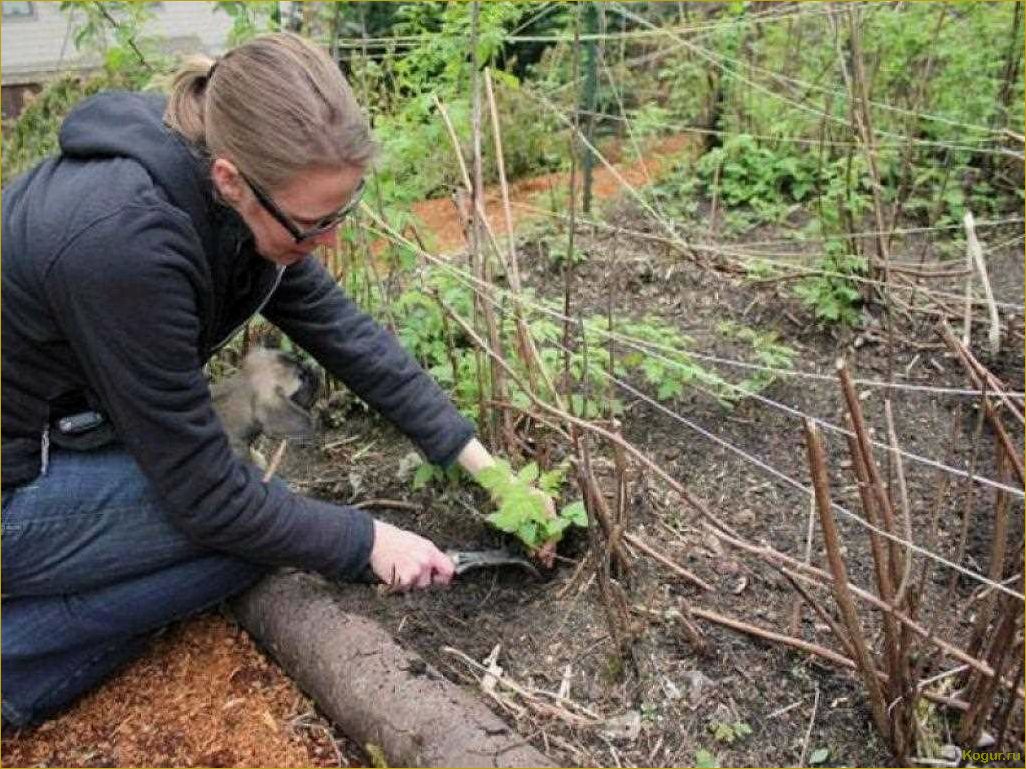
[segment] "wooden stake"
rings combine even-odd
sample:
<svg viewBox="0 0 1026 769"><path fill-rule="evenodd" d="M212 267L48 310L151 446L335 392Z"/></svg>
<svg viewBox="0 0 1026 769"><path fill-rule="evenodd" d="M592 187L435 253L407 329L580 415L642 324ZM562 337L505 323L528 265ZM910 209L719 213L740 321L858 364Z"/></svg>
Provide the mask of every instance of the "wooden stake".
<svg viewBox="0 0 1026 769"><path fill-rule="evenodd" d="M519 299L522 289L508 186L505 170L500 121L493 90L490 69L486 68L484 81L492 124L495 152L508 239L508 251L506 267L507 274L514 297L514 314L516 321L518 340L523 355L529 381L533 390L537 390L534 377L539 372L557 404L562 408L562 403L559 395L552 383L547 370L542 363L534 340L524 316L523 307Z"/></svg>

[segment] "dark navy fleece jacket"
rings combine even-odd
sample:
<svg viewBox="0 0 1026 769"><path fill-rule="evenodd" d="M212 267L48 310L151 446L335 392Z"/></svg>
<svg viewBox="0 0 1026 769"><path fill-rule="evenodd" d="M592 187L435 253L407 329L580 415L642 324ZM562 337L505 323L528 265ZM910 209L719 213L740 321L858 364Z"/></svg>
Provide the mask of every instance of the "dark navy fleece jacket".
<svg viewBox="0 0 1026 769"><path fill-rule="evenodd" d="M108 93L88 99L69 115L60 134L61 152L5 187L2 205L2 480L5 493L41 473L43 433L56 417L90 406L103 412L162 500L174 522L197 543L263 563L295 566L339 577L354 574L366 566L373 538L372 521L364 512L293 495L280 484L263 484L254 468L233 455L214 412L202 368L209 356L257 310L408 436L433 463L451 463L474 433L436 384L385 330L354 306L313 256L283 270L255 254L247 231L234 212L214 202L206 164L186 142L162 125L164 98L154 95Z"/></svg>

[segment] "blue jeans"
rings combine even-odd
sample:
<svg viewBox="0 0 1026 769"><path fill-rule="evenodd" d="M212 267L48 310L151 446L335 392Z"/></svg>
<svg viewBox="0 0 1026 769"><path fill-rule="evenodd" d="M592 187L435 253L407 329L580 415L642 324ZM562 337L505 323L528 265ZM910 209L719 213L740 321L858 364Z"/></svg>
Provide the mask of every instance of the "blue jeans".
<svg viewBox="0 0 1026 769"><path fill-rule="evenodd" d="M29 484L3 493L0 527L2 531L2 631L0 653L3 722L20 727L37 721L64 707L143 649L151 633L171 622L211 607L254 584L269 568L193 544L172 523L133 459L119 447L87 452L53 451L47 472Z"/></svg>

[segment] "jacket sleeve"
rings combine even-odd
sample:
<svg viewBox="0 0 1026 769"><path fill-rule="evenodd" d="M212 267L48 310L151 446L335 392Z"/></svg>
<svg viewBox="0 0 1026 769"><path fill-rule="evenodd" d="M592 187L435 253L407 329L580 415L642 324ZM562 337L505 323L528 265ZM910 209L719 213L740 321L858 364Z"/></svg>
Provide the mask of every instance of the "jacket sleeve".
<svg viewBox="0 0 1026 769"><path fill-rule="evenodd" d="M85 231L53 261L43 278L51 307L79 360L89 386L99 395L118 434L166 506L174 522L192 541L257 562L315 570L336 578L355 575L366 566L373 541L372 520L366 513L294 495L281 483L263 484L255 468L235 457L213 410L199 355L200 319L208 301L206 266L195 231L182 213L167 206L130 206Z"/></svg>
<svg viewBox="0 0 1026 769"><path fill-rule="evenodd" d="M449 398L392 334L355 306L314 256L309 256L286 270L282 282L264 309L263 314L335 376L342 380L354 393L387 419L416 444L431 463L445 465L452 463L474 434L474 425L459 413Z"/></svg>

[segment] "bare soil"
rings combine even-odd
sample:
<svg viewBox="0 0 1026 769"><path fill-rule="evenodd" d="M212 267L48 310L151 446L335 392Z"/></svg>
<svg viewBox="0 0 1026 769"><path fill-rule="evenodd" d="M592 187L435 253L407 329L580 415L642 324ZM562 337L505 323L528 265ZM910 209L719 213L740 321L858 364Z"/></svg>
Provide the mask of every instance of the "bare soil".
<svg viewBox="0 0 1026 769"><path fill-rule="evenodd" d="M481 674L450 649L481 661L499 644L499 665L518 684L555 693L568 681L564 696L606 720L636 713L641 727L633 736L607 725L579 727L526 708L523 699L503 691L492 707L533 745L567 766L691 766L704 748L723 766L789 766L826 748L825 765L880 766L894 761L872 726L864 690L853 675L801 654L701 621L708 649L699 655L673 617L683 601L786 633L794 594L773 571L704 537L682 500L636 466L631 473L628 500L633 530L715 587L705 594L645 558L635 560L627 592L638 625L631 655L614 654L602 603L594 583L566 591L588 541L578 532L562 544L556 568L539 581L515 570L470 572L447 590L383 597L367 586L345 587L346 609L375 618L403 645L415 650L452 680L476 687ZM3 761L10 765L211 765L266 766L336 765L357 759L348 744L335 740L274 665L265 661L239 633L217 618L204 618L171 631L157 642L154 652L60 718L34 731L3 742ZM809 321L785 284L755 284L667 259L662 246L585 230L577 238L588 259L575 269L572 297L580 312L605 312L612 295L615 318L655 316L676 325L694 339L694 350L751 361L751 350L717 330L725 319L777 335L797 351L796 368L830 374L837 355L846 354L858 377L880 380L888 369L884 335L872 318L864 331L826 330ZM508 544L482 520L488 508L483 495L465 487L411 491L410 479L399 474L411 445L381 421L354 407L318 448L290 450L281 473L307 494L345 502L375 501L374 514L433 538L441 547L478 548ZM624 434L744 536L802 558L810 500L652 405L627 397ZM800 420L752 400L728 410L706 395L691 393L664 405L728 443L807 484L808 472ZM950 442L957 397L899 391L893 396L898 435L903 449L964 468L972 450L976 414L968 399ZM966 387L963 372L940 345L932 326L899 318L892 363L897 382ZM923 613L955 642L965 642L972 613L960 611L979 586L964 578L955 579L955 600L943 600L950 571L938 566L926 590ZM843 422L840 390L834 383L782 377L763 395L838 425ZM965 566L986 570L994 493L977 486L969 495L973 512ZM924 541L936 497L938 471L906 461L916 542ZM989 255L999 300L1022 303L1023 253L1020 245ZM866 531L853 520L839 519L851 581L873 585ZM524 280L543 296L561 296L561 277L535 243L522 243ZM835 501L862 515L843 442L827 435ZM938 551L950 559L955 552L965 495L957 482L942 500ZM1017 390L1024 381L1022 341L1017 337L987 364ZM882 389L860 388L866 413L878 437L884 434ZM834 647L829 631L804 610L800 634L807 640ZM976 471L995 478L993 440L985 427ZM621 205L606 220L636 228L641 218L631 205ZM940 743L949 741L945 717L936 711L925 726ZM1022 536L1022 504L1012 505L1013 544ZM1009 749L1023 750L1023 724L1017 714ZM608 489L612 463L600 455L597 474ZM874 617L864 610L868 638L880 643ZM746 234L748 241L780 236L763 230ZM818 536L812 549L814 563L822 558Z"/></svg>

